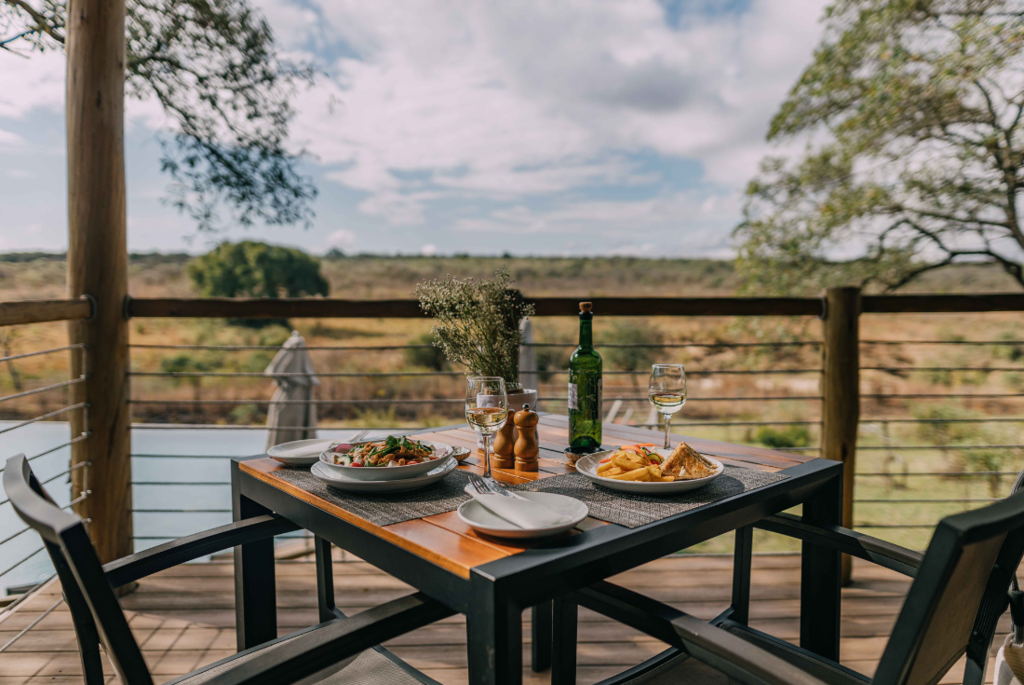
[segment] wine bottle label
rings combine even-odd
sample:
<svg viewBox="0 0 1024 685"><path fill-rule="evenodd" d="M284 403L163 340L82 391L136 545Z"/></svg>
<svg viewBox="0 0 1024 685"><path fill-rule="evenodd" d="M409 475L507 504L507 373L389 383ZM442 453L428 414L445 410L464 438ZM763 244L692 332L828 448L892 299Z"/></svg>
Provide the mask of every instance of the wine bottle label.
<svg viewBox="0 0 1024 685"><path fill-rule="evenodd" d="M577 384L569 382L568 387L568 409L573 410L578 409L578 388Z"/></svg>

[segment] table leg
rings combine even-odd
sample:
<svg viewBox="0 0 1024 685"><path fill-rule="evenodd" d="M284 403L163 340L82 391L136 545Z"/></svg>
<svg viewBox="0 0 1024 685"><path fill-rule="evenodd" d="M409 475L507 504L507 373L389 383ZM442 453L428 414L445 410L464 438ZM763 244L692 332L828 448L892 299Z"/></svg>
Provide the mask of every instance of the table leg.
<svg viewBox="0 0 1024 685"><path fill-rule="evenodd" d="M841 585L841 553L827 547L803 542L802 547L800 635L800 646L833 661L839 660ZM803 504L803 517L805 521L828 525L842 525L842 475L840 471L837 477L823 485L810 500Z"/></svg>
<svg viewBox="0 0 1024 685"><path fill-rule="evenodd" d="M234 547L236 635L237 649L241 651L277 638L276 596L273 537ZM267 509L240 494L237 482L233 476L232 492L233 502L233 519L237 521L270 513Z"/></svg>
<svg viewBox="0 0 1024 685"><path fill-rule="evenodd" d="M551 664L551 685L576 685L577 634L578 606L575 602L558 598L553 601L553 650Z"/></svg>
<svg viewBox="0 0 1024 685"><path fill-rule="evenodd" d="M552 603L547 601L531 608L532 646L531 654L532 670L536 672L541 672L551 667L552 641Z"/></svg>
<svg viewBox="0 0 1024 685"><path fill-rule="evenodd" d="M473 598L467 618L467 629L469 680L472 685L520 685L522 681L522 609L514 605L505 597L496 597L492 583L481 578L474 577L471 582Z"/></svg>
<svg viewBox="0 0 1024 685"><path fill-rule="evenodd" d="M752 557L752 536L753 530L750 525L737 529L735 537L733 583L730 619L738 623L747 624L749 619L749 611Z"/></svg>
<svg viewBox="0 0 1024 685"><path fill-rule="evenodd" d="M318 536L314 536L314 544L317 580L319 616L321 622L325 622L336 618L336 603L334 593L332 550L332 543Z"/></svg>

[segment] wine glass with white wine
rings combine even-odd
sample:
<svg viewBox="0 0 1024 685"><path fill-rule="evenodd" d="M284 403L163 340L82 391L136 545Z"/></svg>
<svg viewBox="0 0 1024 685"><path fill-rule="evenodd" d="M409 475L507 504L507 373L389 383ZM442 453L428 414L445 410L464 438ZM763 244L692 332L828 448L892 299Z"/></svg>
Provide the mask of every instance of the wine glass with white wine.
<svg viewBox="0 0 1024 685"><path fill-rule="evenodd" d="M466 395L466 418L469 423L484 440L484 452L485 478L491 478L490 448L492 436L502 428L509 417L508 402L504 380L500 377L469 377Z"/></svg>
<svg viewBox="0 0 1024 685"><path fill-rule="evenodd" d="M655 409L664 416L665 437L664 442L664 448L671 448L670 436L671 432L670 425L672 415L682 408L686 400L686 383L684 366L680 364L653 364L649 384L649 400Z"/></svg>

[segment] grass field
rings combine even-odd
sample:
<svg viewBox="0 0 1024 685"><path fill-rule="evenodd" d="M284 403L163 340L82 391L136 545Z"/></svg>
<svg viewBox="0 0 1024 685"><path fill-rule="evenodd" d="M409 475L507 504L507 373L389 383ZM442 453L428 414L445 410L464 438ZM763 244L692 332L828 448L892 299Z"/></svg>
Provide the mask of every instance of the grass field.
<svg viewBox="0 0 1024 685"><path fill-rule="evenodd" d="M939 516L1004 495L1013 479L1008 476L950 476L951 472L1015 471L1024 466L1022 424L1005 420L1024 416L1024 331L1018 314L865 316L860 332L864 341L941 341L945 344L862 345L862 366L891 370L863 370L859 473L894 473L858 477L858 523L881 526L914 525L922 528L877 528L870 531L911 546L921 546ZM690 374L688 403L677 419L680 432L736 442L813 450L819 440L817 426L681 426L710 421L755 422L818 421L820 348L810 345L772 348L657 348L628 352L604 348L605 370L643 370L654 361L684 362ZM741 284L730 263L706 260L361 257L325 260L322 266L334 297L373 299L411 297L417 282L446 275L488 277L500 264L508 267L524 294L593 297L605 295L722 296L735 294ZM385 403L320 407L320 422L328 426L430 426L461 420L460 404L401 404L402 399L461 399L464 383L458 375L323 378L319 399L380 400ZM250 400L267 400L275 387L265 378L178 378L134 377L132 387L133 404L135 422L250 424L264 422L266 406ZM712 343L820 340L821 324L816 318L603 318L598 310L595 329L596 342ZM278 325L255 330L215 320L136 319L131 322L132 345L279 345L291 331ZM291 320L310 346L351 347L399 346L419 342L431 327L428 320ZM274 351L182 351L138 347L132 351L132 369L138 372L177 370L260 373ZM0 301L64 296L64 263L58 258L16 262L0 259ZM577 332L574 311L533 321L537 342L566 345L539 349L541 396L565 397L565 365ZM338 349L312 352L317 370L338 373L427 371L424 356L401 350ZM132 259L130 292L136 297L195 296L185 273L186 256L147 256ZM0 368L0 395L7 395L67 378L67 352L10 362ZM977 292L1014 290L1007 278L989 268L965 267L930 276L911 290L919 292ZM0 353L7 355L64 345L67 331L62 323L0 329ZM55 391L0 404L0 418L26 418L64 406L63 392ZM605 377L606 411L614 397L646 397L644 375ZM617 420L645 424L650 410L645 401L623 403ZM969 394L1013 394L998 398L889 398L894 394ZM930 424L874 423L867 420L927 419ZM564 401L548 401L542 409L564 412ZM709 549L726 549L729 543L716 540ZM735 373L754 370L774 371L767 375ZM1000 344L968 345L966 341L994 341ZM973 371L948 371L945 367L973 367ZM224 404L172 404L200 400ZM903 471L941 476L903 476ZM922 504L921 499L957 500Z"/></svg>

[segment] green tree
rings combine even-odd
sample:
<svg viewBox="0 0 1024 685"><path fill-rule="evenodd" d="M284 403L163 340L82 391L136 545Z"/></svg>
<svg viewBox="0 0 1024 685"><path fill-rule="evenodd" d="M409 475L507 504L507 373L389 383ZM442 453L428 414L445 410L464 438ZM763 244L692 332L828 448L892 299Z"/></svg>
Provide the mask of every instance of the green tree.
<svg viewBox="0 0 1024 685"><path fill-rule="evenodd" d="M1016 207L1024 180L1024 4L1017 0L837 0L825 11L825 34L813 58L771 123L768 140L792 145L802 139L805 145L802 155L766 157L758 177L748 187L744 221L735 231L740 243L740 263L751 289L787 292L821 285L824 278L854 283L880 282L891 288L902 286L924 272L966 260L995 263L1019 283L1024 284L1024 235ZM843 254L858 258L830 265L828 258Z"/></svg>
<svg viewBox="0 0 1024 685"><path fill-rule="evenodd" d="M206 254L196 258L189 263L187 271L200 294L207 297L294 297L329 294L329 284L320 272L320 261L299 250L252 241L233 243L225 241ZM287 319L227 319L229 324L258 329L273 326L289 327Z"/></svg>
<svg viewBox="0 0 1024 685"><path fill-rule="evenodd" d="M225 241L206 254L196 258L188 266L188 273L200 294L206 297L295 297L329 294L329 284L320 272L320 261L299 250L252 241L233 243Z"/></svg>
<svg viewBox="0 0 1024 685"><path fill-rule="evenodd" d="M313 215L310 204L317 194L313 183L297 171L298 156L285 147L293 112L288 102L299 83L312 81L313 71L307 66L279 58L269 26L247 0L126 0L127 18L126 94L137 99L156 98L172 122L173 134L161 136L162 170L170 176L169 202L192 217L200 230L215 230L220 224L217 207L227 206L234 221L247 226L258 220L271 224L308 223ZM65 40L66 0L0 0L0 49L18 54L63 48Z"/></svg>

